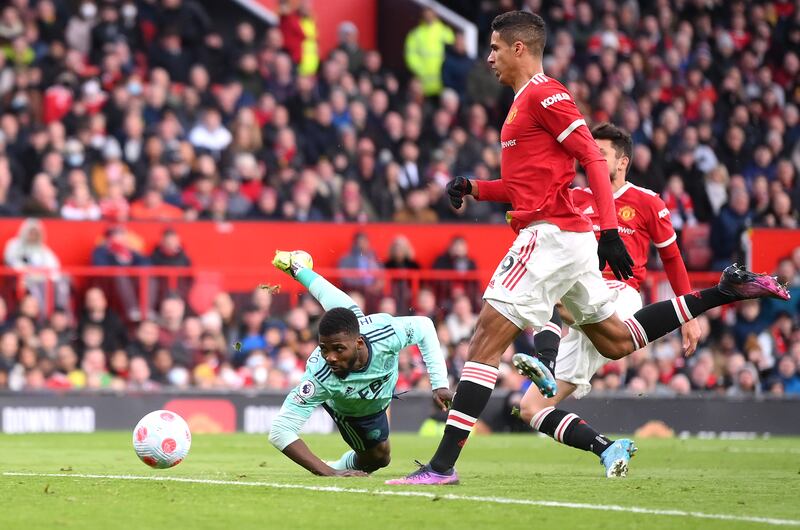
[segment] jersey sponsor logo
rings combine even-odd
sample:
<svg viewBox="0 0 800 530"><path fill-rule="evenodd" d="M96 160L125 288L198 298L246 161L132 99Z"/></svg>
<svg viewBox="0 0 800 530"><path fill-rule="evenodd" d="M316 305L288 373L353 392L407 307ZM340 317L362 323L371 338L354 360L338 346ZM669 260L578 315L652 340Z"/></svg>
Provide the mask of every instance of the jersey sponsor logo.
<svg viewBox="0 0 800 530"><path fill-rule="evenodd" d="M300 397L305 398L309 398L313 396L316 392L316 388L313 382L308 380L300 384L298 393Z"/></svg>
<svg viewBox="0 0 800 530"><path fill-rule="evenodd" d="M630 206L623 206L618 212L619 217L624 221L629 221L636 216L636 212L634 208Z"/></svg>
<svg viewBox="0 0 800 530"><path fill-rule="evenodd" d="M548 97L542 100L541 103L542 107L546 109L550 106L560 101L568 100L572 99L568 93L562 92L563 93L558 93Z"/></svg>
<svg viewBox="0 0 800 530"><path fill-rule="evenodd" d="M632 235L636 233L636 230L631 228L619 226L618 229L619 233L628 235Z"/></svg>
<svg viewBox="0 0 800 530"><path fill-rule="evenodd" d="M512 139L505 141L501 142L501 148L504 149L506 148L515 146L517 141L516 139Z"/></svg>
<svg viewBox="0 0 800 530"><path fill-rule="evenodd" d="M318 362L320 358L313 356L308 359L307 363L309 363L313 364Z"/></svg>
<svg viewBox="0 0 800 530"><path fill-rule="evenodd" d="M368 386L365 387L358 391L358 394L361 399L368 399L375 398L382 388L386 382L388 382L391 378L391 372L382 377L374 380L370 382Z"/></svg>
<svg viewBox="0 0 800 530"><path fill-rule="evenodd" d="M518 111L517 107L512 107L508 115L505 123L507 124L511 124L514 120L517 115Z"/></svg>
<svg viewBox="0 0 800 530"><path fill-rule="evenodd" d="M664 218L670 215L670 212L668 208L665 208L658 212L658 217L660 218Z"/></svg>

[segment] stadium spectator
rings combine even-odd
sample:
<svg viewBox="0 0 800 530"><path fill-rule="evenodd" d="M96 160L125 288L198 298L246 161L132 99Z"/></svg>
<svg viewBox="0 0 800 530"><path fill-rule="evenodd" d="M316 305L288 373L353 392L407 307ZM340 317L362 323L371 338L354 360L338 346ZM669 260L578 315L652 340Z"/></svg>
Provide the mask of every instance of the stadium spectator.
<svg viewBox="0 0 800 530"><path fill-rule="evenodd" d="M43 223L37 219L27 219L22 222L16 237L9 239L6 243L4 250L4 264L24 273L23 279L26 291L32 294L41 306L45 307L47 284L52 281L55 297L55 305L65 308L69 308L69 299L70 293L69 280L60 274L61 265L59 259L53 251L46 243L46 236Z"/></svg>
<svg viewBox="0 0 800 530"><path fill-rule="evenodd" d="M721 270L732 262L741 261L741 251L740 238L743 231L751 226L753 220L752 213L749 208L749 198L745 190L737 188L731 190L728 204L722 207L719 216L714 219L711 228L710 244L713 254L712 269Z"/></svg>
<svg viewBox="0 0 800 530"><path fill-rule="evenodd" d="M338 42L337 49L341 50L346 53L348 61L348 70L351 74L355 74L361 71L364 60L364 51L359 44L359 32L357 26L352 22L347 20L340 23L337 29L337 34Z"/></svg>
<svg viewBox="0 0 800 530"><path fill-rule="evenodd" d="M130 205L129 216L131 220L170 221L179 220L183 218L183 211L179 208L165 201L162 191L154 186L150 186L145 191L142 197L134 202Z"/></svg>
<svg viewBox="0 0 800 530"><path fill-rule="evenodd" d="M435 12L429 7L424 7L421 14L420 24L407 35L405 43L405 56L406 66L416 79L420 81L423 95L427 97L438 96L442 90L442 66L445 60L445 46L454 43L455 37L451 28L439 20Z"/></svg>
<svg viewBox="0 0 800 530"><path fill-rule="evenodd" d="M467 240L460 236L456 236L451 241L444 253L437 257L432 266L433 270L440 270L455 271L462 274L473 271L477 269L475 262L469 255L469 250ZM477 280L455 281L446 280L435 282L437 299L450 299L454 293L461 292L466 293L472 301L474 300L478 293L479 286Z"/></svg>
<svg viewBox="0 0 800 530"><path fill-rule="evenodd" d="M473 334L477 320L477 315L473 312L472 305L468 297L464 295L459 295L453 301L452 306L452 310L445 319L445 323L447 327L451 342L459 342L463 340L469 340Z"/></svg>
<svg viewBox="0 0 800 530"><path fill-rule="evenodd" d="M339 260L338 267L344 271L345 276L341 278L342 289L357 291L368 297L377 297L383 283L376 273L382 269L382 265L373 249L369 238L366 233L358 232L354 237L351 250Z"/></svg>
<svg viewBox="0 0 800 530"><path fill-rule="evenodd" d="M104 241L93 250L91 257L91 264L100 267L137 267L149 264L148 259L135 249L130 242L134 239L123 226L117 225L110 228L106 231ZM136 287L137 283L129 276L115 275L112 280L117 295L123 304L129 320L137 322L143 319ZM152 296L147 298L152 302Z"/></svg>
<svg viewBox="0 0 800 530"><path fill-rule="evenodd" d="M78 322L77 333L82 336L85 328L90 325L99 326L103 332L103 339L101 345L104 351L109 352L125 346L128 341L127 331L118 314L109 306L105 293L99 287L91 287L85 292L82 312Z"/></svg>

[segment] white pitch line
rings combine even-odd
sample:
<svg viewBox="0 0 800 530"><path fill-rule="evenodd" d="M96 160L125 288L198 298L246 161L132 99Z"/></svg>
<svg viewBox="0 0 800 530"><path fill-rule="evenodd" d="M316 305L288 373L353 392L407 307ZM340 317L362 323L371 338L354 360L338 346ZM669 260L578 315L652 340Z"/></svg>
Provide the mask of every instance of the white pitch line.
<svg viewBox="0 0 800 530"><path fill-rule="evenodd" d="M701 447L688 447L680 449L683 451L696 452L712 452L717 454L724 453L742 453L765 454L800 454L800 448L794 447L779 448L773 447L725 447L721 448Z"/></svg>
<svg viewBox="0 0 800 530"><path fill-rule="evenodd" d="M655 509L631 506L589 504L554 501L448 494L442 494L424 491L392 490L374 490L359 488L345 488L337 486L315 486L279 483L188 478L189 477L166 477L150 476L53 473L4 472L1 475L12 477L74 478L137 481L158 481L216 485L261 487L277 489L291 489L324 492L349 493L386 496L415 497L430 499L479 502L497 504L534 506L617 512L650 515L656 515L757 523L784 526L800 526L800 520L782 519L752 516L742 516L667 509Z"/></svg>

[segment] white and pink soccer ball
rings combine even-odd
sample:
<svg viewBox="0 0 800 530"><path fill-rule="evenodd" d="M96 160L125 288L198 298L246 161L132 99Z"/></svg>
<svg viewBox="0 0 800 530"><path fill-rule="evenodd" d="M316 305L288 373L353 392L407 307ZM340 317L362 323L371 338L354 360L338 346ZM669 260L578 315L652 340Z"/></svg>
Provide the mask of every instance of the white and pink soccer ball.
<svg viewBox="0 0 800 530"><path fill-rule="evenodd" d="M136 453L141 460L150 467L161 469L173 467L180 463L188 454L191 444L191 433L185 420L176 413L165 410L157 410L146 415L138 422L133 433L133 445Z"/></svg>

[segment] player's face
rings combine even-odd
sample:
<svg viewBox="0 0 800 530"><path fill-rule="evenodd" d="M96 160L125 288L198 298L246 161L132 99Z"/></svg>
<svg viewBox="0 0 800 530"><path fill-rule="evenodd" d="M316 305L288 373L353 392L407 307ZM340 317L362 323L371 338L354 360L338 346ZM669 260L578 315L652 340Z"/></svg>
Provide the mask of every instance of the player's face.
<svg viewBox="0 0 800 530"><path fill-rule="evenodd" d="M503 84L511 84L510 68L514 57L514 47L508 45L505 41L501 39L497 31L492 32L490 44L490 52L487 61L490 67L498 80Z"/></svg>
<svg viewBox="0 0 800 530"><path fill-rule="evenodd" d="M604 156L607 163L610 179L613 181L618 173L618 169L620 169L622 165L621 157L617 155L616 150L612 142L606 139L598 139L596 142L602 155Z"/></svg>
<svg viewBox="0 0 800 530"><path fill-rule="evenodd" d="M359 355L359 343L364 341L360 336L351 336L344 332L341 332L327 336L320 335L319 339L320 353L325 361L330 367L334 375L340 378L345 378L355 367L358 361Z"/></svg>

